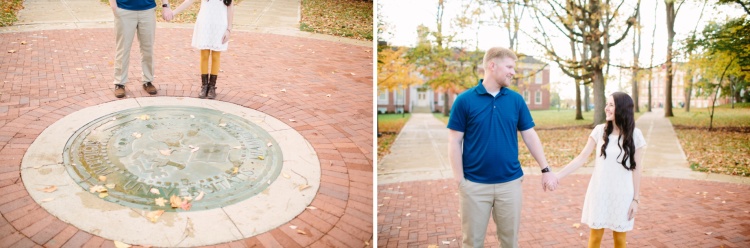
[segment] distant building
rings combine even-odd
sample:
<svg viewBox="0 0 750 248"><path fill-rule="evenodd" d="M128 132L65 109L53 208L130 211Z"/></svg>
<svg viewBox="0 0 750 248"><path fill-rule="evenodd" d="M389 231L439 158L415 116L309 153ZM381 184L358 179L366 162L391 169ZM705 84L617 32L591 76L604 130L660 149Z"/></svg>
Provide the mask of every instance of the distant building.
<svg viewBox="0 0 750 248"><path fill-rule="evenodd" d="M378 113L383 113L420 112L424 113L435 112L442 112L444 103L445 93L433 90L427 84L412 86L405 89L395 89L397 90L379 92L377 99L377 109ZM540 110L549 109L550 103L550 94L549 90L550 74L549 68L547 64L530 56L519 56L521 57L517 62L516 75L517 79L512 84L524 98L530 110ZM448 106L452 106L454 99L460 92L448 91ZM534 74L533 76L524 77L524 76Z"/></svg>
<svg viewBox="0 0 750 248"><path fill-rule="evenodd" d="M652 68L651 88L652 92L652 108L664 108L666 100L666 64L660 67ZM683 63L673 63L672 104L673 108L683 108L686 102L685 83L684 77L686 72L682 68ZM691 98L691 108L705 108L712 106L713 96L700 96L697 88L693 87ZM646 109L648 102L648 76L641 78L638 85L639 91L639 106ZM717 106L724 104L729 103L729 97L720 98L715 101Z"/></svg>

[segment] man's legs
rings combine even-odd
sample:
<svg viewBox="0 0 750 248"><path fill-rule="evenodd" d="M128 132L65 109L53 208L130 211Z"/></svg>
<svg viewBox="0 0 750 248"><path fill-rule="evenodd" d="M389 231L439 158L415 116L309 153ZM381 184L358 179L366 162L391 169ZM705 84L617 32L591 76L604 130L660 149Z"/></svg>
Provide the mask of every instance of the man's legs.
<svg viewBox="0 0 750 248"><path fill-rule="evenodd" d="M114 63L115 72L114 73L114 84L119 85L123 85L127 82L130 51L138 22L137 19L137 12L117 8L117 14L114 19L115 25L116 47L116 53Z"/></svg>
<svg viewBox="0 0 750 248"><path fill-rule="evenodd" d="M494 196L493 216L497 229L497 236L503 248L516 248L520 245L518 243L522 204L522 185L523 177L506 183L494 184Z"/></svg>
<svg viewBox="0 0 750 248"><path fill-rule="evenodd" d="M148 10L138 11L138 23L137 27L138 31L138 38L140 46L140 51L142 55L141 65L142 67L142 83L153 82L154 69L153 54L155 39L155 31L156 25L155 8L153 8Z"/></svg>
<svg viewBox="0 0 750 248"><path fill-rule="evenodd" d="M468 180L464 179L459 186L460 204L460 208L463 238L462 239L462 247L483 247L484 243L486 230L492 205L493 195L493 184L487 184L475 183Z"/></svg>

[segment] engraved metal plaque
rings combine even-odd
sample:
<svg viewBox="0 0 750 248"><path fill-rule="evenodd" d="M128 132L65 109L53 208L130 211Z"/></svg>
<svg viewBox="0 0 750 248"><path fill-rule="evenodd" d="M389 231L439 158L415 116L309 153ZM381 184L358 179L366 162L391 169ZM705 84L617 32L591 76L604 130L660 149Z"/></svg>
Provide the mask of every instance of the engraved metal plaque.
<svg viewBox="0 0 750 248"><path fill-rule="evenodd" d="M229 205L249 198L265 190L278 176L282 168L283 158L277 143L264 129L245 119L215 110L195 107L161 106L129 109L106 115L91 122L79 129L67 142L64 153L64 160L68 173L80 186L105 200L129 207L146 210L186 211L170 206L170 198L177 196L192 203L190 210L205 210ZM165 199L164 207L157 203Z"/></svg>

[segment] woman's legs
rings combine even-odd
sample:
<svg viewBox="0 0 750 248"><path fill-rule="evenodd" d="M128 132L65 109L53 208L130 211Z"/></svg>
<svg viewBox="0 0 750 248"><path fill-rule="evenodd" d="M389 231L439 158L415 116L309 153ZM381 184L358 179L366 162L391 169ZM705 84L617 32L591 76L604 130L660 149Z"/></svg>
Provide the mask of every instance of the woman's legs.
<svg viewBox="0 0 750 248"><path fill-rule="evenodd" d="M220 68L220 58L221 52L215 51L211 51L211 73L209 73L217 76Z"/></svg>
<svg viewBox="0 0 750 248"><path fill-rule="evenodd" d="M208 90L209 76L208 74L210 50L205 49L207 50L201 50L200 66L201 76L201 86L202 86L199 94L199 98L205 98L207 94Z"/></svg>
<svg viewBox="0 0 750 248"><path fill-rule="evenodd" d="M589 242L588 247L591 248L599 248L601 244L602 237L603 237L604 230L603 228L601 229L591 229L590 232Z"/></svg>
<svg viewBox="0 0 750 248"><path fill-rule="evenodd" d="M614 247L617 248L625 248L626 246L626 232L621 232L613 231L614 243Z"/></svg>

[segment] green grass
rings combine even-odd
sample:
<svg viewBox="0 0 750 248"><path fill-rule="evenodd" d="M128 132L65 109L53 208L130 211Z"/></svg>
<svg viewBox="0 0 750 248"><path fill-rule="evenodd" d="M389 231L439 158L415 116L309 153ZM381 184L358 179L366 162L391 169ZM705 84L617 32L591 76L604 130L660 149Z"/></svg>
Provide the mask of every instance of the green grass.
<svg viewBox="0 0 750 248"><path fill-rule="evenodd" d="M319 33L362 40L373 40L373 1L361 0L302 0L301 4L302 11L300 25L300 31Z"/></svg>
<svg viewBox="0 0 750 248"><path fill-rule="evenodd" d="M2 0L0 3L0 27L10 26L17 21L17 15L20 10L23 9L23 0Z"/></svg>
<svg viewBox="0 0 750 248"><path fill-rule="evenodd" d="M378 114L377 117L378 124L378 128L377 132L381 134L378 138L378 160L390 152L390 148L395 140L395 139L400 131L411 116L410 114Z"/></svg>

